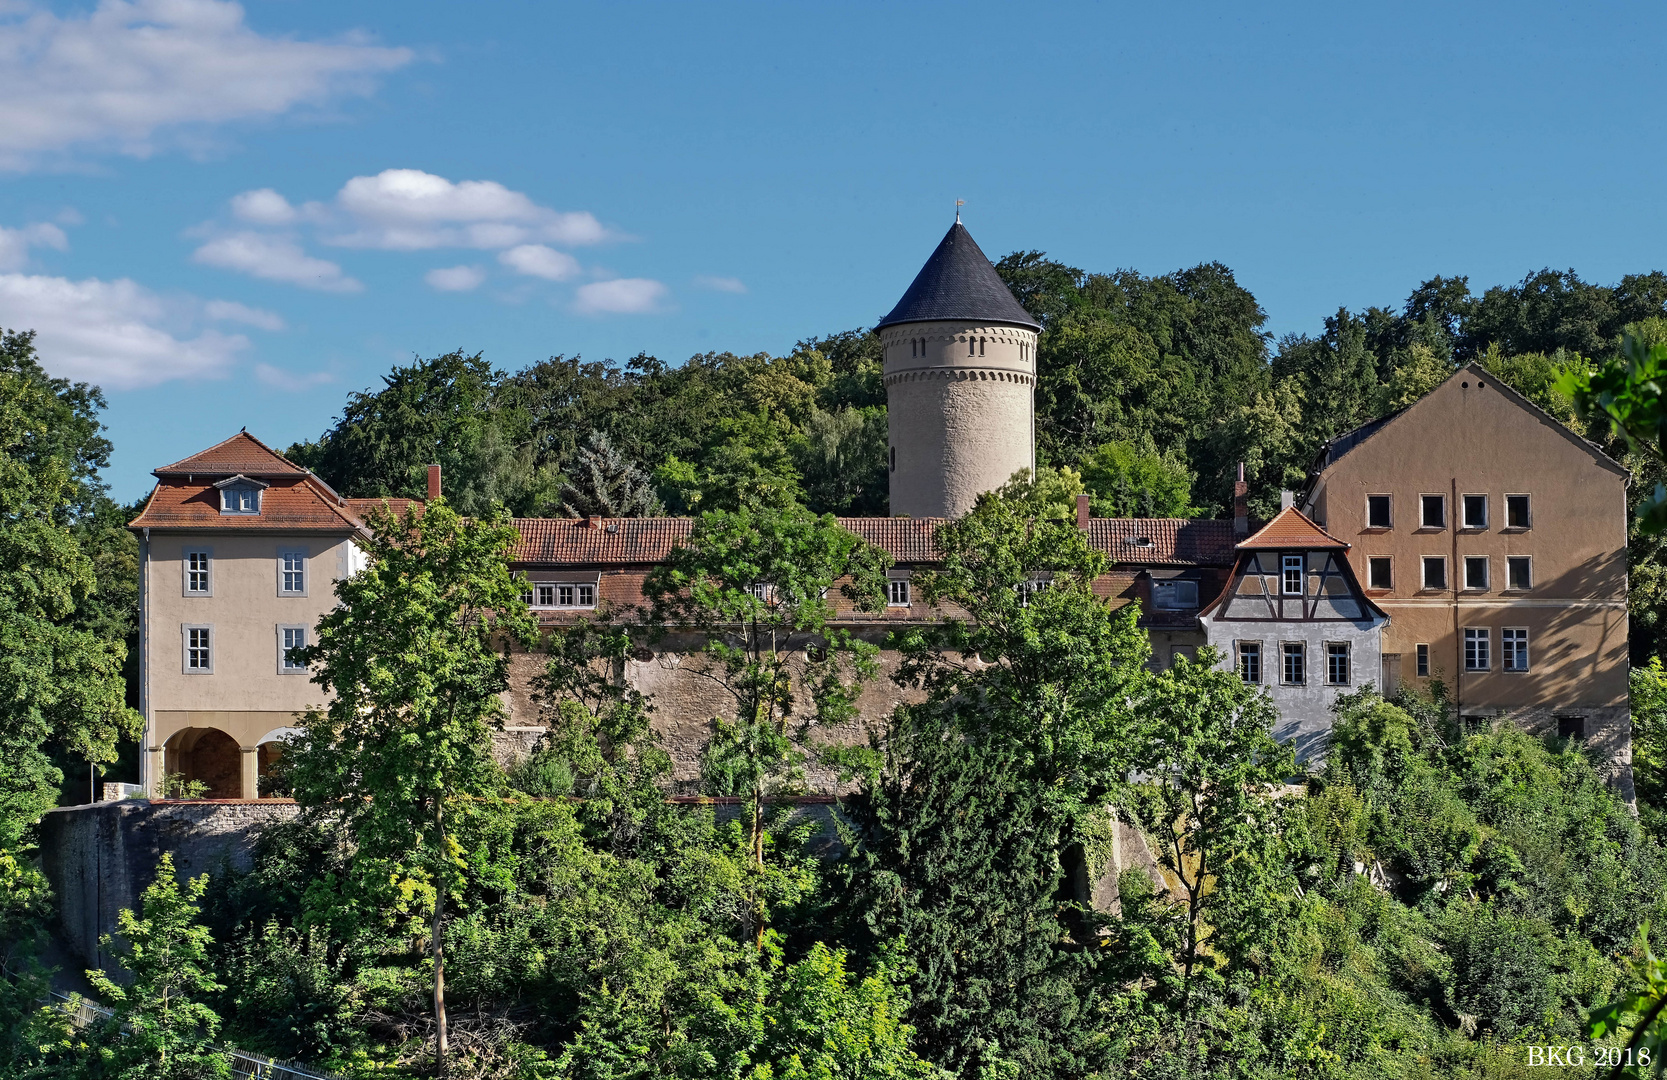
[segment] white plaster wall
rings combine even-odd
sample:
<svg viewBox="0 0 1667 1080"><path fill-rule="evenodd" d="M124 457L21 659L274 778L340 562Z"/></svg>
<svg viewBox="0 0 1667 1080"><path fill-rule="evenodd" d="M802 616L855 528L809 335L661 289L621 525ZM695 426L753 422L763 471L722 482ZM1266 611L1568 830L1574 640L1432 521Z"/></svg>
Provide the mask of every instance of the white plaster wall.
<svg viewBox="0 0 1667 1080"><path fill-rule="evenodd" d="M896 462L890 474L890 513L915 517L953 517L969 509L979 494L1002 485L1018 470L1034 468L1035 333L1026 329L969 322L901 323L882 330L891 450Z"/></svg>

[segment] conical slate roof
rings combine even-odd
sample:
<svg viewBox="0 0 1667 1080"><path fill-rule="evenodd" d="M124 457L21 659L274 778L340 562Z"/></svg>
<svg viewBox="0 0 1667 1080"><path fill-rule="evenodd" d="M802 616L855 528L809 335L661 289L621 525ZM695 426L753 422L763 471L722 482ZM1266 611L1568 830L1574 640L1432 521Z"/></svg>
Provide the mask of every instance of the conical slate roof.
<svg viewBox="0 0 1667 1080"><path fill-rule="evenodd" d="M1021 306L963 225L957 220L894 308L875 328L900 323L946 320L962 320L1016 325L1040 331L1040 324Z"/></svg>

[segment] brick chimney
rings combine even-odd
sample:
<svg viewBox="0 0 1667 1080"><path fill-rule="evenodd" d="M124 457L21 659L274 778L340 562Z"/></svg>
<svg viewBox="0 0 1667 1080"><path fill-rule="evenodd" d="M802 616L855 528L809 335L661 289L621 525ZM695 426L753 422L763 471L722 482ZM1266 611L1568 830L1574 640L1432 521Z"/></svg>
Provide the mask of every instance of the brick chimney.
<svg viewBox="0 0 1667 1080"><path fill-rule="evenodd" d="M588 528L595 529L601 528L603 519L601 515L588 515L586 520Z"/></svg>
<svg viewBox="0 0 1667 1080"><path fill-rule="evenodd" d="M1233 491L1233 534L1238 537L1249 536L1248 503L1248 485L1245 479L1244 462L1238 463L1237 476Z"/></svg>
<svg viewBox="0 0 1667 1080"><path fill-rule="evenodd" d="M1082 530L1087 530L1089 526L1090 512L1090 496L1086 494L1078 494L1075 499L1076 507L1076 526Z"/></svg>
<svg viewBox="0 0 1667 1080"><path fill-rule="evenodd" d="M437 464L432 464L427 467L427 498L431 501L439 499L442 493L441 480L441 466Z"/></svg>

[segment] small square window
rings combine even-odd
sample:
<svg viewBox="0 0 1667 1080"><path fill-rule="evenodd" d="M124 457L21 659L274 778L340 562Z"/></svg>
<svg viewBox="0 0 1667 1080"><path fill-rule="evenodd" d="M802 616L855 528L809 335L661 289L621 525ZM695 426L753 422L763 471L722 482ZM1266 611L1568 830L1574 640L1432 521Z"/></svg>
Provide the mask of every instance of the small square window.
<svg viewBox="0 0 1667 1080"><path fill-rule="evenodd" d="M910 582L906 579L893 578L888 580L887 586L888 590L888 606L906 607L910 605Z"/></svg>
<svg viewBox="0 0 1667 1080"><path fill-rule="evenodd" d="M1531 558L1527 556L1510 556L1506 558L1508 574L1508 587L1512 590L1529 590L1532 586Z"/></svg>
<svg viewBox="0 0 1667 1080"><path fill-rule="evenodd" d="M1446 557L1433 557L1427 556L1422 558L1423 580L1423 589L1442 590L1447 588L1446 567Z"/></svg>
<svg viewBox="0 0 1667 1080"><path fill-rule="evenodd" d="M1282 645L1282 683L1289 685L1303 685L1305 681L1305 644L1298 642L1289 642Z"/></svg>
<svg viewBox="0 0 1667 1080"><path fill-rule="evenodd" d="M1430 646L1424 642L1415 645L1415 669L1417 677L1426 678L1430 677Z"/></svg>
<svg viewBox="0 0 1667 1080"><path fill-rule="evenodd" d="M1465 587L1467 590L1484 591L1489 588L1489 559L1485 556L1464 556Z"/></svg>
<svg viewBox="0 0 1667 1080"><path fill-rule="evenodd" d="M1329 685L1348 685L1350 681L1350 645L1346 642L1328 642L1326 646L1327 656L1327 681Z"/></svg>
<svg viewBox="0 0 1667 1080"><path fill-rule="evenodd" d="M1464 632L1465 668L1466 672L1482 672L1490 670L1491 661L1490 650L1490 632L1488 628L1467 628Z"/></svg>
<svg viewBox="0 0 1667 1080"><path fill-rule="evenodd" d="M556 603L556 585L541 583L535 586L536 604L541 607L553 607Z"/></svg>
<svg viewBox="0 0 1667 1080"><path fill-rule="evenodd" d="M1247 683L1258 684L1262 681L1261 664L1261 642L1239 642L1238 647L1238 669L1242 679Z"/></svg>
<svg viewBox="0 0 1667 1080"><path fill-rule="evenodd" d="M579 584L577 588L576 606L591 608L596 606L596 586L591 584Z"/></svg>
<svg viewBox="0 0 1667 1080"><path fill-rule="evenodd" d="M1531 528L1531 519L1530 496L1526 494L1505 495L1507 506L1507 528L1518 530L1525 530Z"/></svg>
<svg viewBox="0 0 1667 1080"><path fill-rule="evenodd" d="M280 626L279 631L279 667L280 673L288 674L303 673L309 669L294 653L307 646L307 628L303 626Z"/></svg>
<svg viewBox="0 0 1667 1080"><path fill-rule="evenodd" d="M1421 513L1421 528L1438 529L1446 527L1446 496L1437 494L1426 494L1420 496Z"/></svg>
<svg viewBox="0 0 1667 1080"><path fill-rule="evenodd" d="M1301 595L1303 591L1304 557L1300 555L1285 555L1282 559L1282 592L1286 595Z"/></svg>
<svg viewBox="0 0 1667 1080"><path fill-rule="evenodd" d="M1486 529L1488 525L1488 502L1486 494L1467 494L1462 496L1463 528L1467 530L1479 530Z"/></svg>
<svg viewBox="0 0 1667 1080"><path fill-rule="evenodd" d="M1558 737L1564 739L1583 739L1585 735L1585 718L1581 716L1557 716Z"/></svg>
<svg viewBox="0 0 1667 1080"><path fill-rule="evenodd" d="M187 550L184 554L184 594L190 596L212 596L211 563L211 553L208 549Z"/></svg>
<svg viewBox="0 0 1667 1080"><path fill-rule="evenodd" d="M1375 529L1388 529L1392 527L1391 498L1388 494L1367 495L1367 527Z"/></svg>
<svg viewBox="0 0 1667 1080"><path fill-rule="evenodd" d="M1387 590L1392 588L1392 558L1388 556L1373 556L1368 559L1368 588Z"/></svg>
<svg viewBox="0 0 1667 1080"><path fill-rule="evenodd" d="M1511 672L1525 672L1529 670L1528 633L1527 628L1507 628L1502 630L1501 638L1502 650L1502 669Z"/></svg>

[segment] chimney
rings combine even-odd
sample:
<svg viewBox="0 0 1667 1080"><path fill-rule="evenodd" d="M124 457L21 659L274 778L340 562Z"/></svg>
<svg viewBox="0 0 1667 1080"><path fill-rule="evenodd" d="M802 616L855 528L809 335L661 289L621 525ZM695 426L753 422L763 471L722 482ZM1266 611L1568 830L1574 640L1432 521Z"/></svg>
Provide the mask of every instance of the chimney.
<svg viewBox="0 0 1667 1080"><path fill-rule="evenodd" d="M1248 485L1245 479L1244 462L1238 463L1237 476L1233 491L1233 532L1236 537L1244 537L1249 535L1248 502Z"/></svg>
<svg viewBox="0 0 1667 1080"><path fill-rule="evenodd" d="M1086 494L1078 494L1075 499L1076 505L1076 524L1079 529L1084 530L1088 529L1090 516L1090 496Z"/></svg>
<svg viewBox="0 0 1667 1080"><path fill-rule="evenodd" d="M1289 489L1281 491L1281 510L1294 508L1295 493Z"/></svg>
<svg viewBox="0 0 1667 1080"><path fill-rule="evenodd" d="M603 519L601 515L589 515L587 518L587 527L594 529L601 528Z"/></svg>
<svg viewBox="0 0 1667 1080"><path fill-rule="evenodd" d="M442 493L441 480L441 466L437 464L430 464L427 469L427 498L431 501L439 499Z"/></svg>

